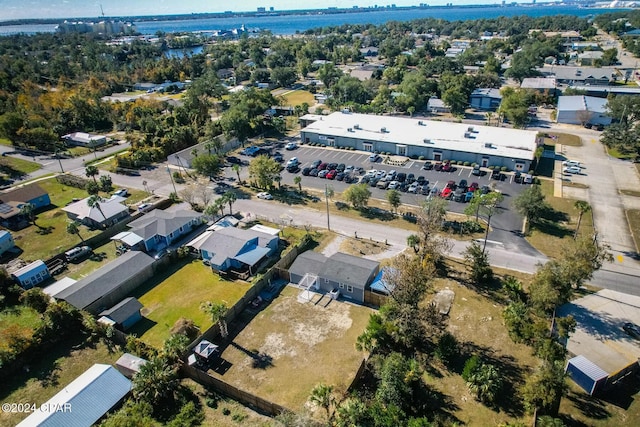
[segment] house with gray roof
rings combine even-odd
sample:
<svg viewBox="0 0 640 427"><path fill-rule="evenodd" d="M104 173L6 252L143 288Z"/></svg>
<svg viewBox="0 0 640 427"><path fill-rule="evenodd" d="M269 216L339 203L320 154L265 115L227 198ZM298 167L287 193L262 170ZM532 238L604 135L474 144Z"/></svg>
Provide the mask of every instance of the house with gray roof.
<svg viewBox="0 0 640 427"><path fill-rule="evenodd" d="M558 99L558 104L556 121L559 123L583 125L587 124L598 125L611 125L612 117L608 115L607 102L608 99L588 96L578 95L576 96L560 96Z"/></svg>
<svg viewBox="0 0 640 427"><path fill-rule="evenodd" d="M473 91L470 97L469 103L472 108L483 110L496 110L500 105L502 98L502 96L499 89L489 88L478 88Z"/></svg>
<svg viewBox="0 0 640 427"><path fill-rule="evenodd" d="M93 314L97 314L115 305L127 297L141 284L153 276L154 259L143 252L137 251L129 251L90 274L57 294L54 298L66 301L78 309L85 310Z"/></svg>
<svg viewBox="0 0 640 427"><path fill-rule="evenodd" d="M108 411L121 402L130 391L132 386L131 381L110 365L102 364L95 364L66 386L49 400L41 405L17 426L22 427L45 426L51 427L58 426L91 426L101 419Z"/></svg>
<svg viewBox="0 0 640 427"><path fill-rule="evenodd" d="M144 249L149 252L160 250L167 247L187 234L203 223L203 216L197 212L185 210L175 211L166 211L156 209L129 223L130 231L140 238L144 245Z"/></svg>
<svg viewBox="0 0 640 427"><path fill-rule="evenodd" d="M248 269L251 273L253 267L259 264L259 262L275 253L278 247L279 241L279 236L250 229L246 230L233 227L229 227L211 231L206 231L201 237L194 240L189 245L192 249L199 252L203 261L210 264L213 270L220 272L225 272L229 270L243 271Z"/></svg>
<svg viewBox="0 0 640 427"><path fill-rule="evenodd" d="M307 251L297 257L289 269L291 283L300 283L304 281L305 276L312 278L313 287L317 290L328 292L339 290L341 295L356 302L363 303L365 290L372 282L379 270L379 262L339 252L328 257L312 251Z"/></svg>
<svg viewBox="0 0 640 427"><path fill-rule="evenodd" d="M119 303L112 307L100 313L98 316L105 317L111 321L117 329L126 330L142 319L141 310L143 306L135 297L129 297L124 299Z"/></svg>
<svg viewBox="0 0 640 427"><path fill-rule="evenodd" d="M544 75L555 77L558 83L573 85L608 85L614 82L619 71L612 67L601 67L597 68L591 67L548 66L537 69Z"/></svg>
<svg viewBox="0 0 640 427"><path fill-rule="evenodd" d="M62 208L70 220L79 222L91 228L95 228L99 229L109 227L129 217L129 208L122 203L126 198L115 195L108 199L102 199L93 206L89 206L88 201L91 198L86 198Z"/></svg>

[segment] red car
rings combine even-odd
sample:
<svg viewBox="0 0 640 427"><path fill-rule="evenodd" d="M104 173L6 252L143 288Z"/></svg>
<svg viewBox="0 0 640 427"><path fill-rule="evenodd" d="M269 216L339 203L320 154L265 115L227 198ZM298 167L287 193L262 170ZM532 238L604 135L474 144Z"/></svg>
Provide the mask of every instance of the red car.
<svg viewBox="0 0 640 427"><path fill-rule="evenodd" d="M468 191L476 192L479 188L479 186L477 182L472 182L470 186L469 187Z"/></svg>
<svg viewBox="0 0 640 427"><path fill-rule="evenodd" d="M319 170L323 170L327 169L327 163L322 163L318 165L317 169Z"/></svg>
<svg viewBox="0 0 640 427"><path fill-rule="evenodd" d="M442 171L447 172L449 172L453 170L451 164L449 162L445 162L442 167Z"/></svg>
<svg viewBox="0 0 640 427"><path fill-rule="evenodd" d="M456 188L456 184L455 181L451 180L449 180L446 185L446 188L452 189L452 190Z"/></svg>
<svg viewBox="0 0 640 427"><path fill-rule="evenodd" d="M449 199L451 197L452 193L452 189L448 187L447 187L443 189L440 195L441 195L441 197L445 199Z"/></svg>
<svg viewBox="0 0 640 427"><path fill-rule="evenodd" d="M326 175L326 179L334 179L336 177L337 173L338 172L334 169L331 169Z"/></svg>

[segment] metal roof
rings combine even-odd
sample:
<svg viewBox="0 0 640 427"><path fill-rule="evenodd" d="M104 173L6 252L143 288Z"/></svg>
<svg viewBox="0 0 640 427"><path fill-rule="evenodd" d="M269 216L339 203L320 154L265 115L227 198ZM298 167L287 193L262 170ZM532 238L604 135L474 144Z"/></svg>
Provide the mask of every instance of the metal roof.
<svg viewBox="0 0 640 427"><path fill-rule="evenodd" d="M112 366L103 364L95 364L65 387L28 417L18 424L18 427L31 427L35 426L48 427L86 427L92 425L131 391L131 382Z"/></svg>
<svg viewBox="0 0 640 427"><path fill-rule="evenodd" d="M544 78L537 77L535 78L527 78L523 79L520 88L541 89L554 89L558 86L555 78L548 78L550 77Z"/></svg>
<svg viewBox="0 0 640 427"><path fill-rule="evenodd" d="M248 251L238 255L233 258L242 263L250 266L254 266L256 264L270 252L270 248L256 247Z"/></svg>
<svg viewBox="0 0 640 427"><path fill-rule="evenodd" d="M61 279L43 289L44 293L55 298L57 295L59 293L71 286L77 282L76 280L68 277L65 277Z"/></svg>
<svg viewBox="0 0 640 427"><path fill-rule="evenodd" d="M19 278L20 277L33 271L38 270L47 269L46 264L41 260L37 260L11 273L14 276Z"/></svg>
<svg viewBox="0 0 640 427"><path fill-rule="evenodd" d="M62 299L79 309L84 309L100 298L116 289L129 280L133 276L142 270L152 265L155 259L140 251L129 251L105 265L58 294L57 298Z"/></svg>
<svg viewBox="0 0 640 427"><path fill-rule="evenodd" d="M610 375L608 373L582 355L578 355L567 362L574 366L591 379L595 381L608 377Z"/></svg>
<svg viewBox="0 0 640 427"><path fill-rule="evenodd" d="M134 232L121 232L110 238L110 240L115 241L120 241L125 244L129 246L134 246L139 243L145 240Z"/></svg>
<svg viewBox="0 0 640 427"><path fill-rule="evenodd" d="M141 310L143 306L136 298L132 297L128 297L123 300L119 303L109 309L104 311L99 314L100 316L104 316L109 318L117 323L122 324L130 317Z"/></svg>
<svg viewBox="0 0 640 427"><path fill-rule="evenodd" d="M144 215L128 224L132 232L146 240L158 235L163 236L167 236L192 222L194 219L202 218L201 214L192 211L182 210L173 212L173 211L158 210L158 209Z"/></svg>
<svg viewBox="0 0 640 427"><path fill-rule="evenodd" d="M314 133L327 136L383 142L441 149L518 159L533 160L537 146L537 132L535 131L436 121L412 118L337 112L316 121L303 129L300 133Z"/></svg>
<svg viewBox="0 0 640 427"><path fill-rule="evenodd" d="M372 282L370 286L371 289L384 294L388 295L395 289L395 285L386 281L384 277L386 273L387 274L394 273L396 269L388 268L384 267L386 268L381 269Z"/></svg>
<svg viewBox="0 0 640 427"><path fill-rule="evenodd" d="M604 98L593 97L581 95L574 96L560 96L558 99L558 111L589 111L603 114L607 112L607 107L608 100Z"/></svg>

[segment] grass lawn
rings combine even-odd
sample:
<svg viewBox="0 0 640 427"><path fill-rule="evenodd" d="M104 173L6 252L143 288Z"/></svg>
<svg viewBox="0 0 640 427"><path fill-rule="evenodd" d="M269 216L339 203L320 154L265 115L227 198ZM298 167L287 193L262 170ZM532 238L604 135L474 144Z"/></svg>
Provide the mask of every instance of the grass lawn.
<svg viewBox="0 0 640 427"><path fill-rule="evenodd" d="M292 287L285 287L278 297L255 314L246 311L229 327L233 341L223 350L222 359L228 363L229 369L222 374L209 372L242 389L284 406L294 411L300 411L307 400L312 388L319 383L332 384L338 392L346 390L365 355L355 350L355 341L364 329L373 310L369 308L333 300L327 307L310 303L301 304L296 300L300 290ZM257 353L266 356L270 363L262 366L253 365ZM242 328L237 335L233 335L233 328Z"/></svg>
<svg viewBox="0 0 640 427"><path fill-rule="evenodd" d="M65 270L64 275L74 279L79 280L118 257L115 252L115 246L113 242L109 241L101 246L94 249L95 256L88 258L77 264L73 263L69 263L67 266L67 270Z"/></svg>
<svg viewBox="0 0 640 427"><path fill-rule="evenodd" d="M6 308L0 311L0 350L9 350L8 343L10 337L16 339L16 338L31 339L34 330L41 322L40 316L34 309L20 305L12 307Z"/></svg>
<svg viewBox="0 0 640 427"><path fill-rule="evenodd" d="M633 154L627 153L622 153L617 149L613 147L611 148L607 148L607 152L609 156L620 159L633 159L635 156Z"/></svg>
<svg viewBox="0 0 640 427"><path fill-rule="evenodd" d="M41 165L35 162L29 161L22 159L9 156L2 156L0 159L0 173L6 175L11 178L18 178L40 169Z"/></svg>
<svg viewBox="0 0 640 427"><path fill-rule="evenodd" d="M547 137L544 138L544 144L546 145L555 146L556 144L560 144L568 146L578 147L582 146L582 142L579 136L571 134L560 133L556 132L546 132Z"/></svg>
<svg viewBox="0 0 640 427"><path fill-rule="evenodd" d="M248 283L222 280L199 260L188 258L174 262L165 270L160 272L143 286L137 289L134 295L144 306L142 313L145 318L128 332L137 334L143 341L159 348L170 335L170 330L178 319L182 317L191 319L203 332L213 324L209 315L200 310L200 304L205 301L220 302L226 302L228 307L233 306L246 292L251 287Z"/></svg>
<svg viewBox="0 0 640 427"><path fill-rule="evenodd" d="M45 402L71 382L95 363L114 364L121 353L110 353L107 347L103 344L74 346L75 342L61 342L57 346L41 355L37 362L29 366L28 372L24 370L20 371L4 381L3 385L0 389L0 401L9 402L34 403L38 406ZM0 412L0 427L7 427L14 426L29 415L25 413L12 413Z"/></svg>
<svg viewBox="0 0 640 427"><path fill-rule="evenodd" d="M546 202L552 207L553 211L547 218L542 219L540 225L532 226L530 233L526 238L530 244L547 256L554 258L561 256L563 252L563 243L571 240L578 220L579 213L574 206L575 200L571 199L553 197L553 182L547 181L541 183L543 193L546 198ZM591 213L587 212L583 216L580 227L580 233L590 235L593 233L593 221Z"/></svg>
<svg viewBox="0 0 640 427"><path fill-rule="evenodd" d="M296 90L290 91L283 95L279 95L284 99L284 105L289 105L293 106L300 105L305 102L311 106L311 105L315 104L315 100L314 96L311 92L303 90Z"/></svg>
<svg viewBox="0 0 640 427"><path fill-rule="evenodd" d="M5 138L0 138L0 145L10 146L14 146L13 145L9 139Z"/></svg>
<svg viewBox="0 0 640 427"><path fill-rule="evenodd" d="M626 213L627 219L632 235L636 248L636 252L640 253L640 210L628 210L624 213Z"/></svg>
<svg viewBox="0 0 640 427"><path fill-rule="evenodd" d="M474 291L450 279L436 279L434 285L436 291L448 288L456 293L449 316L449 331L455 335L461 345L461 350L457 359L453 361L451 370L436 366L434 372L425 374L426 382L445 395L453 416L457 418L460 425L485 426L493 426L518 420L529 426L532 417L525 415L517 389L523 384L532 367L536 366L538 361L532 354L531 348L521 344L515 344L510 338L502 320L502 305L484 295ZM497 409L492 409L476 401L460 375L466 359L473 354L477 354L496 367L505 379L505 388L497 404Z"/></svg>

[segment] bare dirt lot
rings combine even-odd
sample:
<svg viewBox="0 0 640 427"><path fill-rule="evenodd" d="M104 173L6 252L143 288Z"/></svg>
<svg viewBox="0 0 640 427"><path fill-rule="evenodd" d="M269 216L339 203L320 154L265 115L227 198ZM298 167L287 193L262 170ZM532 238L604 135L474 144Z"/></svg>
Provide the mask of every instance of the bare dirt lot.
<svg viewBox="0 0 640 427"><path fill-rule="evenodd" d="M364 330L372 309L334 300L325 308L323 304L301 303L296 299L301 290L286 286L276 299L257 313L244 312L238 321L247 323L223 351L222 358L228 370L209 371L214 375L235 386L296 411L302 409L313 387L319 383L332 384L339 390L344 390L348 387L365 355L355 350L356 337Z"/></svg>

